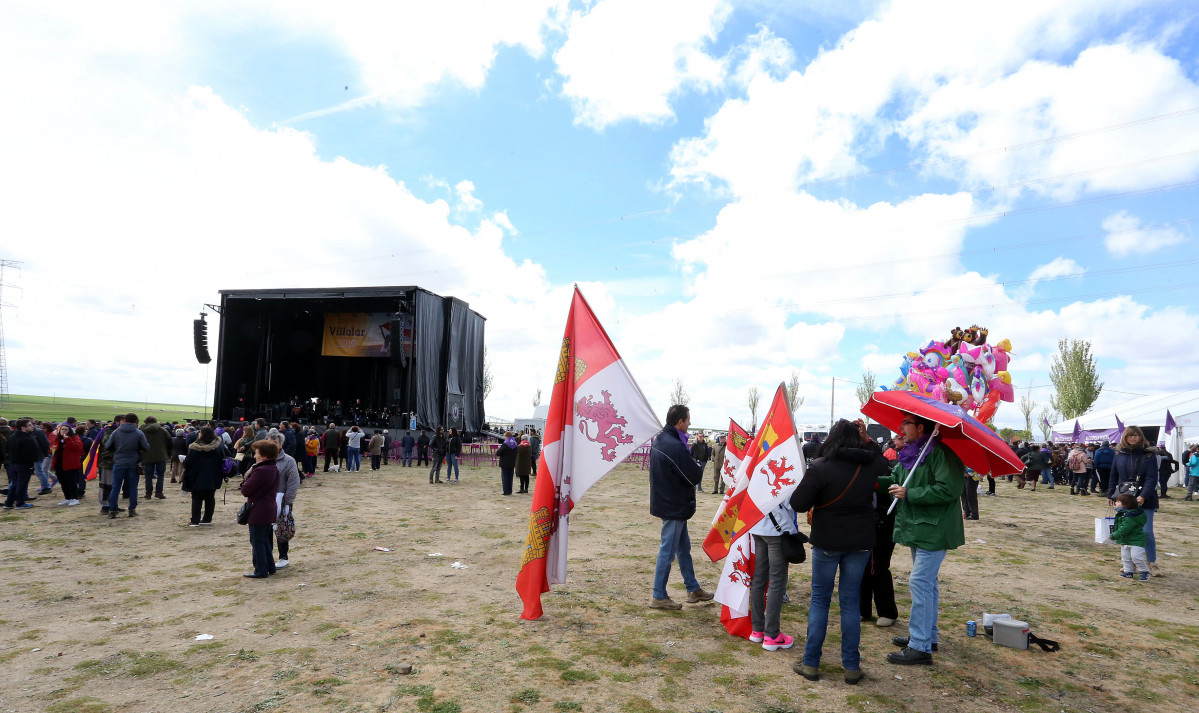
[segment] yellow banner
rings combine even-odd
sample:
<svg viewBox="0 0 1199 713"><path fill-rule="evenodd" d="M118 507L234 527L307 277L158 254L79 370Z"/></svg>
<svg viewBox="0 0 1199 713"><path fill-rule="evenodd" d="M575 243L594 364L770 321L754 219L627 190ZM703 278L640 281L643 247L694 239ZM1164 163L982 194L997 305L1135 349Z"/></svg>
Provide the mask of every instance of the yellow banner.
<svg viewBox="0 0 1199 713"><path fill-rule="evenodd" d="M390 355L390 342L391 316L386 313L327 313L325 317L324 333L322 347L322 356L369 357L385 357Z"/></svg>

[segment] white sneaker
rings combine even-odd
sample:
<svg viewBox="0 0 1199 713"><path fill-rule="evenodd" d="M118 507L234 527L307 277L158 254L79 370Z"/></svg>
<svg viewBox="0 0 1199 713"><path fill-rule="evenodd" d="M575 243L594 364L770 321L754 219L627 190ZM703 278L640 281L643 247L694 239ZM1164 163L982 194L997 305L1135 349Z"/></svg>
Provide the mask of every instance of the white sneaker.
<svg viewBox="0 0 1199 713"><path fill-rule="evenodd" d="M80 504L80 501L77 499L72 499L67 502L67 506L76 506Z"/></svg>
<svg viewBox="0 0 1199 713"><path fill-rule="evenodd" d="M277 569L285 568L289 566L289 560L277 560L275 563Z"/></svg>
<svg viewBox="0 0 1199 713"><path fill-rule="evenodd" d="M71 501L68 499L64 499L64 500L56 504L59 506L64 506L69 505Z"/></svg>
<svg viewBox="0 0 1199 713"><path fill-rule="evenodd" d="M876 626L881 627L888 627L894 625L896 621L895 619L883 617L878 617L876 621Z"/></svg>

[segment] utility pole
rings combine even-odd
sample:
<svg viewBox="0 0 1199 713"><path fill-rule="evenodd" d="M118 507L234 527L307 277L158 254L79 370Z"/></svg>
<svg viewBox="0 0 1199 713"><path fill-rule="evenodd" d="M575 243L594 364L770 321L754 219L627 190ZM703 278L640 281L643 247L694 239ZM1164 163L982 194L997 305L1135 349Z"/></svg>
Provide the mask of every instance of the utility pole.
<svg viewBox="0 0 1199 713"><path fill-rule="evenodd" d="M830 418L828 423L828 427L830 432L834 421L835 397L835 387L836 377L830 377L831 390L830 409Z"/></svg>
<svg viewBox="0 0 1199 713"><path fill-rule="evenodd" d="M5 352L3 331L2 310L4 304L0 300L0 407L7 407L9 403L9 388ZM21 262L10 260L0 260L0 290L4 285L3 281L5 268L19 268Z"/></svg>

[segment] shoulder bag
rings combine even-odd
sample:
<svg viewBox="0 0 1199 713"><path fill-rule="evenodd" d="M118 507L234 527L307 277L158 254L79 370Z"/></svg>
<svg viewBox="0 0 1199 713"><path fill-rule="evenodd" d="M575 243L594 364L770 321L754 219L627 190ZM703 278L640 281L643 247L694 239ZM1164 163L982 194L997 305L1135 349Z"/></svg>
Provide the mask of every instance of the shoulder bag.
<svg viewBox="0 0 1199 713"><path fill-rule="evenodd" d="M859 464L852 478L843 491L835 498L831 501L825 504L812 507L807 514L807 521L810 526L813 521L813 514L814 510L830 506L840 500L848 491L852 486L859 474L862 466Z"/></svg>
<svg viewBox="0 0 1199 713"><path fill-rule="evenodd" d="M1138 497L1143 487L1144 478L1141 472L1143 464L1144 455L1135 459L1134 474L1134 480L1120 483L1117 488L1117 494L1122 494L1127 493Z"/></svg>
<svg viewBox="0 0 1199 713"><path fill-rule="evenodd" d="M773 525L780 534L784 557L790 564L798 564L803 563L806 559L806 551L804 544L808 541L808 537L802 533L792 533L784 532L775 519L772 512L767 514Z"/></svg>

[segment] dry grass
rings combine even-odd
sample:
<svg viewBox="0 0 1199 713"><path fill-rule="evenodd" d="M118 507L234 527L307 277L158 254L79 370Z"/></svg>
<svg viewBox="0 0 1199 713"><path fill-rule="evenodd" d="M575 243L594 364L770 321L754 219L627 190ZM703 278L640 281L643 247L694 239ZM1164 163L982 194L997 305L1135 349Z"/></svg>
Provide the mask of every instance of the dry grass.
<svg viewBox="0 0 1199 713"><path fill-rule="evenodd" d="M250 556L245 528L232 524L238 499L231 494L212 528L186 528L188 501L178 492L140 506L138 519L102 520L92 499L79 508L46 507L55 497L41 498L35 510L0 517L0 594L7 634L0 643L0 710L204 712L283 711L557 711L781 713L788 711L1177 711L1199 697L1199 563L1199 509L1177 499L1167 501L1156 522L1166 578L1143 583L1119 579L1116 548L1090 545L1091 518L1105 509L1095 498L1072 498L1064 491L1030 493L1002 484L999 497L982 499L983 521L967 524L968 545L950 555L942 572L942 649L933 668L896 669L882 662L891 637L906 630L864 627L862 649L867 680L854 689L840 682L836 631L830 631L820 683L809 683L790 672L800 648L773 654L724 633L717 604L688 605L680 613L647 610L660 524L648 515L645 473L622 468L595 487L572 517L570 582L544 596L545 618L521 622L513 583L527 520L528 496L501 497L495 471L466 469L461 485L429 485L423 472L391 466L380 473L330 474L305 482L298 500L292 567L265 581L243 579ZM964 621L985 611L1010 612L1064 647L1058 654L1005 649L965 636ZM788 588L793 602L782 610L784 631L804 634L808 572L796 567ZM691 534L700 580L713 587L720 567L703 559L697 543L718 498L703 494ZM907 605L907 558L898 553L894 562L902 611ZM415 666L411 676L398 673L402 662ZM683 594L676 569L670 589ZM208 643L193 640L200 632L216 637Z"/></svg>

